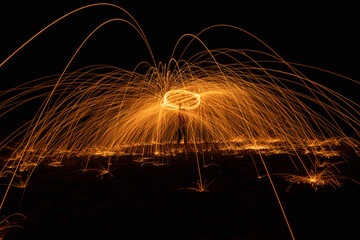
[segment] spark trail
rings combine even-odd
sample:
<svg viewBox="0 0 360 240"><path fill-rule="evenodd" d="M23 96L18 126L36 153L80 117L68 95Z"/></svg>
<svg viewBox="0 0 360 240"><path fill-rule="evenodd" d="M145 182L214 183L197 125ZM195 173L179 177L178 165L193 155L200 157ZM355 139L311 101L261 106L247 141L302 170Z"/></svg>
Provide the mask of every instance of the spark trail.
<svg viewBox="0 0 360 240"><path fill-rule="evenodd" d="M24 186L26 186L35 168L46 159L59 165L64 164L74 155L81 156L89 156L86 161L91 161L91 156L100 155L109 157L108 168L103 170L108 174L112 155L122 156L129 154L145 157L166 155L174 151L179 124L178 119L180 109L186 120L186 136L188 144L187 151L196 153L199 178L199 190L204 190L201 174L198 152L225 149L233 151L250 145L261 157L261 142L276 142L278 148L294 152L296 156L289 161L289 166L304 172L308 178L298 178L294 175L288 178L291 182L309 183L317 188L312 180L318 160L316 150L309 147L309 143L341 138L347 144L356 149L358 143L349 137L342 128L344 124L352 129L354 135L359 136L359 105L322 85L308 78L299 70L299 65L287 62L258 38L242 29L233 26L223 25L212 26L196 35L184 34L174 48L174 52L167 63L157 63L145 35L133 17L120 7L110 4L93 4L75 10L56 20L31 38L5 60L0 66L1 67L26 45L39 35L62 19L91 7L114 7L126 13L129 19L111 19L98 26L85 39L74 54L61 74L38 79L1 93L6 100L0 103L1 116L12 110L34 99L43 99L43 104L33 119L2 142L0 147L14 146L12 155L4 165L1 174L12 172L12 176L2 202L2 207L8 191L18 173L26 172ZM79 51L91 36L101 27L113 21L125 22L135 28L149 50L153 62L142 62L131 71L112 66L98 65L88 66L73 72L66 72ZM214 30L219 27L236 29L240 32L263 44L267 51L244 49L209 49L200 37L206 31ZM182 57L195 42L203 47L186 60ZM286 221L286 215L266 165L262 159L263 166L266 171ZM322 173L320 184L324 185L328 178L332 185L338 185L337 180ZM179 43L188 40L187 44L177 59L174 53L179 50ZM313 157L301 158L300 153L306 151L313 153ZM333 143L329 142L325 146L331 149ZM328 174L332 169L326 168ZM291 228L287 221L293 239ZM19 136L21 140L15 141Z"/></svg>

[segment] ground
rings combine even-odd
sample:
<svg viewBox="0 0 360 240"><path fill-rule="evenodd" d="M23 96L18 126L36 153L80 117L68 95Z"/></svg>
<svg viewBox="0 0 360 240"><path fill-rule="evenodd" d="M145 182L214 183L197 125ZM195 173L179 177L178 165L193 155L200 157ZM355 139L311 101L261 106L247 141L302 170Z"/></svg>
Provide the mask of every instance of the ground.
<svg viewBox="0 0 360 240"><path fill-rule="evenodd" d="M267 176L259 179L253 164L252 156L259 167L260 174L264 173L259 156L248 151L244 151L236 154L204 153L208 163L217 164L202 168L203 180L210 184L205 192L198 192L187 188L195 187L198 179L195 154L186 155L182 154L170 157L164 157L159 160L169 163L161 166L136 162L132 156L114 158L110 168L111 174L101 175L99 169L106 166L107 158L101 157L94 158L89 168L98 170L82 171L75 159L64 166L54 167L43 164L37 167L28 186L24 189L12 188L6 201L2 215L8 215L15 212L22 213L27 218L20 222L21 228L13 228L6 233L5 239L225 239L292 239ZM289 191L285 191L290 183L274 173L284 171L284 166L289 166L289 156L285 154L272 154L264 157L273 179L296 239L354 239L357 235L360 195L360 186L350 180L343 180L340 188L335 189L330 186L321 187L316 191L308 185L295 184ZM343 174L356 178L360 170L358 159L350 153L346 156L348 163L339 167Z"/></svg>

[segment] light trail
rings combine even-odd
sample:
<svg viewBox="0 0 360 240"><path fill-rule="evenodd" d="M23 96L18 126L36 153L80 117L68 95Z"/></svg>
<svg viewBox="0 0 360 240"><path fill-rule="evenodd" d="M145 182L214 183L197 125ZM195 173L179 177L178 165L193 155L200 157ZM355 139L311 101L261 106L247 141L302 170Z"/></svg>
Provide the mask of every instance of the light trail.
<svg viewBox="0 0 360 240"><path fill-rule="evenodd" d="M286 179L292 183L310 184L314 188L328 184L335 187L339 186L339 176L334 174L334 164L324 169L318 165L320 155L338 156L336 151L323 151L332 148L333 143L327 139L340 139L354 149L358 149L357 141L349 137L341 127L347 125L355 136L359 137L360 116L358 104L308 78L298 69L299 65L287 62L261 40L243 29L227 25L218 25L207 28L196 35L184 34L176 44L168 63L157 63L144 33L134 18L123 9L113 4L100 3L81 7L57 19L32 37L1 63L0 68L24 47L61 20L91 7L115 7L128 16L129 20L118 18L107 20L95 28L80 45L72 56L61 74L42 78L0 93L5 100L0 104L2 118L12 110L35 99L43 99L43 104L31 121L16 131L0 144L0 150L14 144L12 154L1 170L0 175L11 176L1 204L1 209L11 186L26 187L34 169L46 159L54 166L64 165L73 156L87 156L85 171L93 156L108 157L108 166L100 171L99 176L110 173L112 156L140 155L142 159L155 157L160 158L177 154L176 140L179 130L183 131L185 153L195 153L199 180L195 189L200 192L205 191L207 187L202 177L199 151L223 151L234 152L254 150L259 155L293 239L295 239L267 165L262 154L293 154L288 167L304 172L304 176L286 175ZM147 46L152 62L142 62L131 71L116 67L98 65L86 67L73 72L66 71L87 41L104 25L115 21L127 24L134 28ZM245 49L209 49L200 37L203 32L213 30L217 27L233 28L261 43L268 51ZM193 42L199 42L203 48L187 59L182 58ZM179 50L179 43L188 38L189 42L176 59L175 52ZM186 119L182 130L179 125L179 118ZM321 149L311 146L316 142L322 142ZM165 164L159 161L156 165L160 166ZM257 173L259 168L253 160ZM15 141L19 136L21 140Z"/></svg>

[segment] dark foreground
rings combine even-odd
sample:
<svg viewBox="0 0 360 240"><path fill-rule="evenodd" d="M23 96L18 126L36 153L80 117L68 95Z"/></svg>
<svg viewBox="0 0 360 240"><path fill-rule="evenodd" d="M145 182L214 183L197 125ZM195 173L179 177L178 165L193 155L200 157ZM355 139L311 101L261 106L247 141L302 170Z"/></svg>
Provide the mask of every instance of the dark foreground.
<svg viewBox="0 0 360 240"><path fill-rule="evenodd" d="M148 164L142 166L131 158L120 158L112 163L111 175L100 176L98 171L82 172L76 164L60 167L38 166L26 190L13 188L5 204L4 215L19 212L28 218L20 223L23 228L14 228L6 234L5 239L187 239L291 239L289 232L267 176L259 180L249 154L245 152L242 156L214 154L212 162L217 164L202 169L203 177L208 183L213 180L206 193L181 188L196 187L197 173L195 157L190 155L186 161L183 155L162 160L169 161L169 165L159 166ZM343 186L337 189L327 186L316 191L307 185L295 185L287 192L288 182L278 176L272 176L296 239L358 239L360 208L360 186L350 181L344 181ZM283 166L290 166L288 155L272 155L264 158L272 173L284 172ZM359 160L349 159L349 163L343 166L343 174L353 177L359 174ZM93 161L91 168L106 166L106 160L99 158ZM258 164L261 174L265 173L260 164L260 158L254 154L254 159Z"/></svg>

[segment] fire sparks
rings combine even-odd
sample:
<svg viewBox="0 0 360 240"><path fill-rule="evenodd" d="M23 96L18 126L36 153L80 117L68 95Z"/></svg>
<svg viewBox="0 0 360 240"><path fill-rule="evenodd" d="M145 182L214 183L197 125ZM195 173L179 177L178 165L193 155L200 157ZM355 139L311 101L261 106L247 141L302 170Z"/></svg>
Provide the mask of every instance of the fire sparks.
<svg viewBox="0 0 360 240"><path fill-rule="evenodd" d="M339 156L324 139L342 139L354 149L358 148L356 141L347 137L340 125L344 124L352 129L354 134L359 136L359 105L308 78L297 69L297 65L287 62L261 40L242 29L232 26L222 25L238 30L260 42L267 50L263 51L244 49L209 49L200 38L202 32L196 35L185 34L192 37L184 51L196 40L204 47L187 59L174 56L179 45L174 46L174 52L168 63L156 63L144 33L133 17L124 10L111 4L103 4L123 10L133 20L113 19L103 23L93 31L79 47L61 74L36 80L2 93L8 99L0 103L0 109L5 113L34 99L42 99L43 103L33 119L2 142L0 148L4 148L11 144L15 146L10 157L3 167L0 176L7 176L10 170L13 174L1 204L1 209L10 186L26 187L33 170L46 159L54 166L65 164L71 154L88 157L85 170L93 157L103 157L108 159L108 167L100 170L98 176L111 175L110 169L112 158L132 154L144 159L174 155L174 149L180 149L180 141L176 144L179 133L183 133L184 153L195 153L198 173L198 180L195 188L186 188L204 192L213 181L208 184L202 180L199 152L210 149L232 151L253 151L259 154L286 221L285 214L262 155L265 151L271 154L291 154L296 156L289 165L306 172L305 176L287 175L286 179L293 184L308 184L316 190L323 186L340 187L340 183L335 164L316 165L319 157ZM86 67L73 72L66 72L77 53L91 36L101 27L111 21L122 21L128 23L137 30L152 56L152 63L141 63L133 70L127 70L116 67L95 65ZM65 17L86 8L102 5L92 4L78 9L56 20L30 39L3 62L1 67L34 38ZM16 183L15 175L27 171L26 178ZM299 156L303 153L310 155L306 160ZM154 161L154 165L162 166L164 162ZM320 150L315 143L322 141ZM179 118L185 119L180 127ZM13 140L20 135L21 141ZM208 31L221 25L203 30ZM324 114L318 114L319 108Z"/></svg>
<svg viewBox="0 0 360 240"><path fill-rule="evenodd" d="M336 188L341 186L341 181L345 178L339 175L339 171L336 165L341 163L333 163L325 162L321 164L315 164L316 168L311 170L310 171L307 176L292 175L286 175L284 178L293 184L288 187L287 192L295 184L306 184L310 185L313 189L318 190L320 187L329 186Z"/></svg>
<svg viewBox="0 0 360 240"><path fill-rule="evenodd" d="M190 92L185 90L171 90L167 92L166 92L162 101L161 104L162 107L168 109L179 109L179 106L180 107L185 110L191 110L197 108L200 104L200 95L195 93Z"/></svg>

